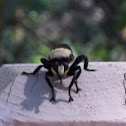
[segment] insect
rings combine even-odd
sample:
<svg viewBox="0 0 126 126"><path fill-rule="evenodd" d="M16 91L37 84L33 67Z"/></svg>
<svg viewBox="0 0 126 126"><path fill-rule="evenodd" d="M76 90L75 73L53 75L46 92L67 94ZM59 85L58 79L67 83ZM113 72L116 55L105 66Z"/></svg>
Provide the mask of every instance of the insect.
<svg viewBox="0 0 126 126"><path fill-rule="evenodd" d="M42 58L40 60L42 63L42 65L39 65L32 73L22 72L23 75L34 75L43 67L47 69L48 70L45 75L45 80L46 78L47 83L51 89L52 93L52 97L51 97L50 101L55 101L54 92L54 88L51 82L50 81L49 77L57 76L60 80L61 85L62 83L62 78L66 76L73 76L71 83L69 85L68 90L69 98L69 102L73 101L73 99L71 95L71 89L74 83L76 87L76 93L78 93L81 89L78 87L77 80L79 77L81 73L81 68L78 64L81 62L84 62L84 70L89 71L96 71L93 69L88 69L88 57L84 55L82 55L78 56L74 61L74 56L72 50L69 45L65 44L59 44L53 49L52 50L49 54L48 59Z"/></svg>

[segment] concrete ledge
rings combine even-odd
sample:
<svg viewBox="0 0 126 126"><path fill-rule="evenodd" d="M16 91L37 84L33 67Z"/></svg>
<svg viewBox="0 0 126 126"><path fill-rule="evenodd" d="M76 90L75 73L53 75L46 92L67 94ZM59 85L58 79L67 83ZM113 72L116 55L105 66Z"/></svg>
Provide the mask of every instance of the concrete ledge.
<svg viewBox="0 0 126 126"><path fill-rule="evenodd" d="M33 71L39 64L13 64L3 65L0 69L0 123L2 126L6 125L7 126L13 125L16 126L30 126L34 125L43 126L60 126L58 125L64 126L68 126L72 125L81 126L81 125L88 126L126 126L126 114L125 95L125 91L124 86L126 81L124 78L124 73L126 73L126 62L89 62L89 68L97 69L97 72L88 72L83 70L78 82L79 87L83 90L76 94L75 91L75 87L73 86L73 90L72 95L74 99L72 103L67 102L69 98L68 93L67 87L68 87L72 77L63 80L63 85L60 85L58 80L55 78L50 78L53 83L55 87L56 97L56 102L49 102L51 91L46 82L44 77L46 69L42 68L41 71L35 76L26 76L19 74L23 71L29 71L27 72ZM82 66L82 64L79 65Z"/></svg>

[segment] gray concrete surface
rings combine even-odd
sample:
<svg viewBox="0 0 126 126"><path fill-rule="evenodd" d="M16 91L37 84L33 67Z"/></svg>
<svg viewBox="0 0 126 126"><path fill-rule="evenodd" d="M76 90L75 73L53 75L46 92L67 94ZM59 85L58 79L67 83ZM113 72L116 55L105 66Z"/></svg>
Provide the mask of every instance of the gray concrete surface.
<svg viewBox="0 0 126 126"><path fill-rule="evenodd" d="M70 103L68 101L69 97L68 96L68 92L67 88L72 78L73 77L69 77L63 80L63 85L60 85L58 80L55 78L50 78L55 88L56 96L56 102L50 102L49 100L51 96L51 91L44 78L46 69L42 68L37 75L33 76L29 76L21 75L21 71L25 71L29 72L34 70L39 64L13 64L3 65L0 69L0 126L30 126L34 125L43 126L60 126L58 125L65 126L82 126L80 125L89 126L121 126L126 125L126 114L125 95L125 91L124 86L126 81L124 78L124 73L126 73L126 62L89 62L89 68L98 70L94 72L90 72L82 70L82 74L78 80L78 86L82 89L77 95L75 92L75 86L72 87L72 96L74 99L74 101ZM84 65L81 62L80 66Z"/></svg>

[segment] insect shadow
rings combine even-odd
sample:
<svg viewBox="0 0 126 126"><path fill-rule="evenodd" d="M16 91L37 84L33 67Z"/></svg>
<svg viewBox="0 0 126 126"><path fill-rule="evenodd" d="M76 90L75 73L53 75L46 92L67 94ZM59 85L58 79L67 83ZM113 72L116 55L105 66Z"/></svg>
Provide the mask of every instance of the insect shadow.
<svg viewBox="0 0 126 126"><path fill-rule="evenodd" d="M35 113L38 113L39 111L40 104L42 107L42 103L46 101L47 102L49 103L50 101L49 100L51 97L51 90L47 83L45 79L45 71L39 71L36 75L32 76L34 75L20 75L23 76L27 76L27 80L25 84L24 90L24 94L26 98L21 102L21 106L25 109L30 110L28 111L35 109ZM59 99L57 99L55 103L53 102L51 102L52 104L57 104L59 102L68 102L67 100ZM58 88L63 90L67 90L67 88L62 85L63 86L58 86ZM55 87L58 83L53 83ZM53 81L57 80L54 77ZM58 92L55 92L55 96L56 94Z"/></svg>

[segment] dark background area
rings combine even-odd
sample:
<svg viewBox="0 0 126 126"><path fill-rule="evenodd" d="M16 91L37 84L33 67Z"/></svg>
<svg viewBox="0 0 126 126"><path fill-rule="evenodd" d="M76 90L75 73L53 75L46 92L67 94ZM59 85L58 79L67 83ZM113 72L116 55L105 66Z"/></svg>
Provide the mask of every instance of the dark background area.
<svg viewBox="0 0 126 126"><path fill-rule="evenodd" d="M0 0L0 64L9 63L24 63L28 62L35 63L39 63L41 57L48 57L48 54L51 48L60 43L64 43L69 44L72 48L76 56L82 54L88 55L90 61L126 61L126 0L73 0Z"/></svg>

